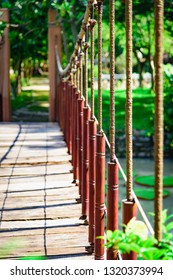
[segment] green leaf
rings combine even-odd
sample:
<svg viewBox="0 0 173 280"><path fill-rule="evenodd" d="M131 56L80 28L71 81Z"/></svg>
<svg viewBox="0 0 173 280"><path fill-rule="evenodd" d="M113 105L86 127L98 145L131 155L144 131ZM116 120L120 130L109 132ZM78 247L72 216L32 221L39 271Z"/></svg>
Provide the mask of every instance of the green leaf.
<svg viewBox="0 0 173 280"><path fill-rule="evenodd" d="M169 231L173 229L173 222L168 223L166 226L165 226L167 231Z"/></svg>
<svg viewBox="0 0 173 280"><path fill-rule="evenodd" d="M110 230L107 230L106 235L107 240L111 240L112 238L112 234L114 233Z"/></svg>

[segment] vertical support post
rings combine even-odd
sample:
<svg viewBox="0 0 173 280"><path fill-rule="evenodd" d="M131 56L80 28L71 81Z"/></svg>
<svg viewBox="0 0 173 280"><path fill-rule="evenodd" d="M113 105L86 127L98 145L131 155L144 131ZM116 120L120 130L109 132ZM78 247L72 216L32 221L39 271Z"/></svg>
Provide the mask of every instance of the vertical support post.
<svg viewBox="0 0 173 280"><path fill-rule="evenodd" d="M0 47L0 59L1 63L0 72L0 93L1 109L0 107L1 115L1 120L5 122L6 122L10 121L11 117L10 98L10 52L9 33L9 28L10 27L6 26L3 35L3 42L1 46ZM0 20L4 22L9 23L9 10L7 9L0 9Z"/></svg>
<svg viewBox="0 0 173 280"><path fill-rule="evenodd" d="M123 200L122 203L123 224L127 225L130 220L134 217L137 217L137 206L135 202L133 201ZM129 254L124 254L123 257L124 260L136 260L136 253L131 251Z"/></svg>
<svg viewBox="0 0 173 280"><path fill-rule="evenodd" d="M77 88L74 88L74 106L73 119L74 135L74 143L73 160L73 164L74 168L73 177L74 181L72 182L77 184L77 180L79 179L79 170L78 157L79 159L78 152L78 133L77 128L78 124L77 107L77 102L79 95Z"/></svg>
<svg viewBox="0 0 173 280"><path fill-rule="evenodd" d="M132 195L133 185L133 153L132 130L132 0L127 0L126 2L125 0L126 10L126 47L126 158L127 181L126 186L126 200L123 200L123 224L127 224L131 219L137 215L136 206L136 204L134 200ZM125 259L131 259L135 260L137 255L133 252L129 253L131 254L126 254L122 257Z"/></svg>
<svg viewBox="0 0 173 280"><path fill-rule="evenodd" d="M96 164L96 191L95 212L95 259L98 260L104 260L104 250L105 252L104 245L104 241L103 239L99 239L96 237L100 236L104 236L104 216L105 208L104 204L105 198L105 190L104 192L105 184L105 141L104 134L100 133L96 135Z"/></svg>
<svg viewBox="0 0 173 280"><path fill-rule="evenodd" d="M88 214L89 192L89 130L88 123L90 116L90 111L89 107L84 107L83 110L83 157L82 162L83 160L82 166L83 170L82 175L83 175L82 184L82 217L87 221L84 221L88 224L87 218Z"/></svg>
<svg viewBox="0 0 173 280"><path fill-rule="evenodd" d="M155 59L155 131L154 135L155 141L154 153L155 163L155 198L154 202L155 202L154 206L155 210L155 221L154 226L155 232L155 236L158 241L161 241L162 237L162 223L161 219L163 199L163 146L164 148L163 141L164 130L163 121L163 68L163 29L163 25L164 15L163 17L164 9L164 0L158 0L154 2L155 14L155 54L156 52Z"/></svg>
<svg viewBox="0 0 173 280"><path fill-rule="evenodd" d="M95 195L96 167L96 130L97 130L96 126L96 122L94 119L90 119L92 120L89 120L89 242L91 247L87 249L93 252L94 248L95 226L95 219L94 221L95 215Z"/></svg>
<svg viewBox="0 0 173 280"><path fill-rule="evenodd" d="M58 47L59 56L61 57L61 32L60 27L56 26L56 11L52 9L48 9L48 20L49 24L48 33L48 50L49 70L49 83L50 87L49 102L50 105L49 110L49 120L52 122L56 121L56 114L55 110L56 100L56 93L57 73L56 68L55 49L55 43L57 43Z"/></svg>
<svg viewBox="0 0 173 280"><path fill-rule="evenodd" d="M118 229L118 164L115 162L109 162L108 165L108 188L107 207L107 230L111 230L113 231ZM117 255L112 248L111 248L107 250L107 259L110 260L115 260L117 259Z"/></svg>
<svg viewBox="0 0 173 280"><path fill-rule="evenodd" d="M110 0L110 161L108 164L108 186L107 209L107 230L109 230L113 231L118 229L118 165L115 161L115 88L114 76L115 66L115 33L114 29L115 21L115 2L114 0ZM107 259L110 260L117 259L117 252L116 252L111 248L107 250Z"/></svg>
<svg viewBox="0 0 173 280"><path fill-rule="evenodd" d="M82 202L82 170L82 164L83 146L83 114L84 100L81 98L80 98L77 100L78 120L78 152L79 173L79 203L80 201Z"/></svg>

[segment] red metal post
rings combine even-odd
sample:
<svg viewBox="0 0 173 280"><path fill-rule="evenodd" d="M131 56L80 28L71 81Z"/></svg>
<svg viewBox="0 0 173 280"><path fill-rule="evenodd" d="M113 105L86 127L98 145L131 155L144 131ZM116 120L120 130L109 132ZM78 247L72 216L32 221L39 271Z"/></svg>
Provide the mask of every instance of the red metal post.
<svg viewBox="0 0 173 280"><path fill-rule="evenodd" d="M75 139L75 93L76 89L74 85L72 87L72 114L71 112L72 120L72 163L74 169L74 155Z"/></svg>
<svg viewBox="0 0 173 280"><path fill-rule="evenodd" d="M116 162L109 162L108 165L108 187L107 206L107 230L111 230L113 231L117 229L118 229L118 166ZM108 251L107 249L107 258L108 260L112 260L117 259L117 254L115 254L111 247Z"/></svg>
<svg viewBox="0 0 173 280"><path fill-rule="evenodd" d="M68 123L68 96L67 98L68 92L68 82L65 82L64 85L63 100L63 108L62 106L63 119L64 135L64 137L67 144L68 138L68 129L67 131Z"/></svg>
<svg viewBox="0 0 173 280"><path fill-rule="evenodd" d="M78 135L77 139L78 143L78 157L79 175L79 198L78 202L79 202L83 201L81 199L82 192L81 194L82 188L82 165L83 147L83 114L84 100L81 98L80 97L77 101L78 120L78 125L77 130Z"/></svg>
<svg viewBox="0 0 173 280"><path fill-rule="evenodd" d="M82 218L88 223L87 219L86 221L88 214L88 209L89 191L89 128L88 124L90 116L90 111L89 107L84 107L83 110L83 149L82 168L82 177L83 175L82 182Z"/></svg>
<svg viewBox="0 0 173 280"><path fill-rule="evenodd" d="M78 184L77 180L79 179L79 175L78 156L79 158L78 153L78 129L77 131L78 121L77 105L77 101L79 97L79 92L78 94L77 88L74 88L74 100L73 119L73 134L74 132L73 141L73 173L73 183L74 183Z"/></svg>
<svg viewBox="0 0 173 280"><path fill-rule="evenodd" d="M104 214L105 208L104 204L105 198L105 189L104 191L105 185L105 139L103 134L101 133L100 133L96 135L96 192L95 213L95 259L98 260L104 260L104 241L103 239L99 239L96 237L103 236L104 236Z"/></svg>
<svg viewBox="0 0 173 280"><path fill-rule="evenodd" d="M95 219L94 221L95 213L95 191L96 171L96 128L96 122L94 119L90 119L89 122L89 236L90 250L91 254L94 250L95 226Z"/></svg>
<svg viewBox="0 0 173 280"><path fill-rule="evenodd" d="M68 101L67 100L68 106L67 105L68 110L67 114L68 118L67 116L68 119L67 124L66 130L67 128L67 133L68 137L67 137L68 153L71 154L72 152L72 87L71 82L69 82L68 87L67 97Z"/></svg>
<svg viewBox="0 0 173 280"><path fill-rule="evenodd" d="M134 217L137 217L137 206L135 202L136 201L132 201L124 200L122 202L123 219L123 224L127 225L130 220ZM136 260L136 253L132 252L128 253L130 254L124 254L123 257L124 260Z"/></svg>

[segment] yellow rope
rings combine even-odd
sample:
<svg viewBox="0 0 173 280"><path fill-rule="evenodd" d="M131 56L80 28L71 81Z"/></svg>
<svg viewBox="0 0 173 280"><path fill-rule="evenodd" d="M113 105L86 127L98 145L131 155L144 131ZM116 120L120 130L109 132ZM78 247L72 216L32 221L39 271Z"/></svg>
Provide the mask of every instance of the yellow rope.
<svg viewBox="0 0 173 280"><path fill-rule="evenodd" d="M163 126L163 79L162 75L163 47L163 20L164 0L156 0L154 5L155 9L155 67L155 147L154 151L155 163L155 223L154 227L155 231L155 236L160 242L162 238L162 231L161 216L162 208L163 176Z"/></svg>
<svg viewBox="0 0 173 280"><path fill-rule="evenodd" d="M126 165L127 175L126 194L127 200L131 201L132 199L133 178L132 174L133 166L133 153L132 132L132 0L126 0Z"/></svg>

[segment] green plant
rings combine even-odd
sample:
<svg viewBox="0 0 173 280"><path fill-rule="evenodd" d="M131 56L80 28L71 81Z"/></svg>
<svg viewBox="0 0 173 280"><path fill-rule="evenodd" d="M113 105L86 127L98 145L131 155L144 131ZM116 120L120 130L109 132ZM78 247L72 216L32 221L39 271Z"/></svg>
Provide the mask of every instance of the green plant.
<svg viewBox="0 0 173 280"><path fill-rule="evenodd" d="M108 230L106 234L107 243L105 245L107 249L112 248L116 251L119 250L121 254L129 253L133 250L137 255L137 259L150 260L156 260L160 259L165 260L173 260L173 237L171 232L173 228L173 221L169 221L173 216L173 215L167 215L167 210L162 211L162 220L163 238L161 242L158 242L153 236L149 235L148 230L145 224L141 221L139 221L134 218L132 218L128 224L123 226L125 228L124 232L120 230L116 230L114 231ZM103 238L102 236L97 238Z"/></svg>

